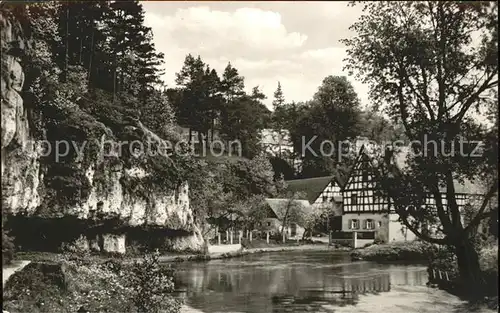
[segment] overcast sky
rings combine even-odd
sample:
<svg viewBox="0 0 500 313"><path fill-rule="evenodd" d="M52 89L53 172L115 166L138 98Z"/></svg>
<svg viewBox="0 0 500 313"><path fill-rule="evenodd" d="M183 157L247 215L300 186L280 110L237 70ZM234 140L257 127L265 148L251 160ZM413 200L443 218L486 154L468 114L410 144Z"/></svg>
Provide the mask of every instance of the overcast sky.
<svg viewBox="0 0 500 313"><path fill-rule="evenodd" d="M165 54L165 81L169 87L175 86L175 73L181 69L185 56L189 53L198 55L221 75L229 60L245 79L246 88L249 92L253 86L259 85L268 98L265 103L270 107L278 81L280 81L287 101L305 101L311 99L323 78L329 75L348 75L342 71L345 48L339 40L353 35L348 28L360 15L361 11L359 7L348 7L347 2L205 2L191 2L142 2L146 15L146 24L153 29L155 47ZM350 78L363 104L367 104L367 87Z"/></svg>

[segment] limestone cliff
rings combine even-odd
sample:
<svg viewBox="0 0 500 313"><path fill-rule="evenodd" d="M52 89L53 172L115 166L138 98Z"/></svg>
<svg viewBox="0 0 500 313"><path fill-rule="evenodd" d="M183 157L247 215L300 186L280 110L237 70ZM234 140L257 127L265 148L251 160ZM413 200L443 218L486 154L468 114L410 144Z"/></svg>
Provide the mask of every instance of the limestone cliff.
<svg viewBox="0 0 500 313"><path fill-rule="evenodd" d="M186 182L180 182L168 189L157 188L153 184L147 185L144 178L152 174L139 163L126 165L117 156L113 162L108 159L94 157L86 162L73 162L70 166L85 175L78 176L78 184L71 190L72 194L71 201L63 201L70 191L67 189L75 175L57 172L61 179L56 183L52 178L55 167L68 166L48 162L44 157L39 143L47 138L47 131L44 127L43 114L37 117L30 100L23 101L25 74L23 70L25 55L31 43L23 34L22 27L15 18L0 14L1 38L1 163L2 185L2 208L4 213L15 218L20 216L24 219L40 218L56 222L71 217L86 226L84 232L72 242L61 242L66 246L76 245L80 248L100 250L111 252L124 252L126 244L125 239L130 229L151 227L171 231L171 235L165 235L166 245L178 250L186 248L193 250L200 249L203 244L203 240L194 222L193 214L189 206L189 188ZM79 112L102 130L102 136L113 138L112 131L104 125L79 111L78 107L70 102L62 109L71 112ZM158 140L157 136L152 133L139 122L130 129L149 139ZM130 188L129 180L140 184L143 192L138 194L137 188ZM115 221L114 227L102 226L102 221Z"/></svg>

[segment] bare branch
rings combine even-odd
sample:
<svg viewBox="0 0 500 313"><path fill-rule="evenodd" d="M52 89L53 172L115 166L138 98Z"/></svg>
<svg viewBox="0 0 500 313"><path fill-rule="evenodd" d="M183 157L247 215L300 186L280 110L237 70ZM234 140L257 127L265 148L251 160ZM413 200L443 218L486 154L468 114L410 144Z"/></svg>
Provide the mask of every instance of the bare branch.
<svg viewBox="0 0 500 313"><path fill-rule="evenodd" d="M451 171L447 170L445 174L446 176L447 189L446 194L448 209L449 212L451 212L452 218L452 224L455 228L462 229L460 214L456 200L455 195L455 190L453 177Z"/></svg>
<svg viewBox="0 0 500 313"><path fill-rule="evenodd" d="M447 234L451 234L453 230L451 222L448 215L446 213L442 202L441 193L439 190L438 183L438 178L434 177L431 182L431 183L428 184L429 189L435 200L436 207L438 216L443 226L444 232Z"/></svg>
<svg viewBox="0 0 500 313"><path fill-rule="evenodd" d="M496 70L492 72L478 89L477 91L470 96L464 104L459 113L452 118L454 120L459 121L464 117L466 113L472 105L478 99L480 94L489 88L491 88L498 85L498 80L491 82L491 81L494 77L498 75L497 70ZM456 101L458 102L464 99L460 99Z"/></svg>
<svg viewBox="0 0 500 313"><path fill-rule="evenodd" d="M431 110L430 99L428 93L428 80L427 73L423 64L421 63L420 65L422 74L423 84L423 91L422 91L424 99L425 99L424 103L428 103L429 106L428 109Z"/></svg>
<svg viewBox="0 0 500 313"><path fill-rule="evenodd" d="M408 137L408 138L412 139L413 135L408 122L408 117L407 107L405 102L403 93L402 89L403 89L401 84L399 84L398 86L397 84L398 94L399 106L401 117L402 122L405 128L406 133Z"/></svg>
<svg viewBox="0 0 500 313"><path fill-rule="evenodd" d="M436 78L438 82L438 119L440 119L444 113L446 105L445 100L446 95L445 92L445 75L443 72L445 61L446 63L445 56L446 56L445 47L444 37L442 32L446 24L444 20L443 3L438 1L438 13L439 19L437 25L437 29L435 29L435 35L437 40L437 32L439 31L439 52L437 59L437 76Z"/></svg>
<svg viewBox="0 0 500 313"><path fill-rule="evenodd" d="M449 240L445 237L446 238L438 238L432 237L423 233L420 231L410 223L407 219L402 217L401 219L404 225L409 229L419 238L420 238L425 241L432 243L444 245L449 244Z"/></svg>
<svg viewBox="0 0 500 313"><path fill-rule="evenodd" d="M434 112L431 107L430 103L429 98L426 92L424 97L420 92L419 93L416 89L414 85L411 81L405 68L404 63L403 65L401 61L400 66L400 71L403 73L399 76L405 79L404 80L411 90L421 101L425 106L427 109L429 113L430 118L433 122L435 120L435 116ZM418 106L424 111L421 105ZM419 103L418 100L417 103Z"/></svg>
<svg viewBox="0 0 500 313"><path fill-rule="evenodd" d="M484 198L481 206L477 214L476 215L467 226L464 231L465 235L469 232L478 225L485 215L483 214L486 209L489 202L494 195L498 190L498 182L494 182L487 193Z"/></svg>

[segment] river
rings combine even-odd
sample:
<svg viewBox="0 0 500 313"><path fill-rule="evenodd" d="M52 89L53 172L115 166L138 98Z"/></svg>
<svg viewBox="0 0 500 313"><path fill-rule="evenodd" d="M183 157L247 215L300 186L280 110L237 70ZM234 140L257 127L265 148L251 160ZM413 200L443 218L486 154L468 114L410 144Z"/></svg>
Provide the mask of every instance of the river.
<svg viewBox="0 0 500 313"><path fill-rule="evenodd" d="M424 266L379 264L371 262L351 262L348 253L328 251L289 251L247 255L243 257L202 262L189 262L177 264L175 277L179 292L188 306L206 313L225 312L265 313L278 312L331 312L342 313L385 312L417 313L432 312L495 312L488 310L472 308L456 297L444 291L426 287L427 274Z"/></svg>

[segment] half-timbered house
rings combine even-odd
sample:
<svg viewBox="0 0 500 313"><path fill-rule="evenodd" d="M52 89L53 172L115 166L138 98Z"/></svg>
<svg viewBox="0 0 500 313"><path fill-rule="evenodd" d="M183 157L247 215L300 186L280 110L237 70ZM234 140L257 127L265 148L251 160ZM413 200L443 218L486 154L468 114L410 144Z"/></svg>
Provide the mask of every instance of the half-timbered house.
<svg viewBox="0 0 500 313"><path fill-rule="evenodd" d="M367 152L363 145L342 191L342 232L353 232L354 245L359 246L373 242L376 237L383 241L403 241L416 239L415 235L404 226L398 219L398 215L395 211L390 198L383 194L380 184L377 180L377 168L374 163L378 161L376 157ZM460 183L455 180L455 194L461 212L465 205L481 197L481 190L479 186L467 180ZM405 167L404 161L409 150L404 148L393 161L398 168ZM435 205L435 200L433 195L429 193L425 199L425 205L431 207ZM442 202L446 210L447 203L446 190L441 190ZM436 228L429 224L428 231L437 232Z"/></svg>
<svg viewBox="0 0 500 313"><path fill-rule="evenodd" d="M397 220L397 214L391 211L391 199L383 195L380 189L380 185L377 181L377 177L376 168L371 157L366 152L363 146L349 175L346 183L342 191L343 204L342 209L342 231L347 232L353 232L356 244L356 246L365 243L373 242L376 236L379 236L381 240L398 240L413 239L413 233L408 233Z"/></svg>

